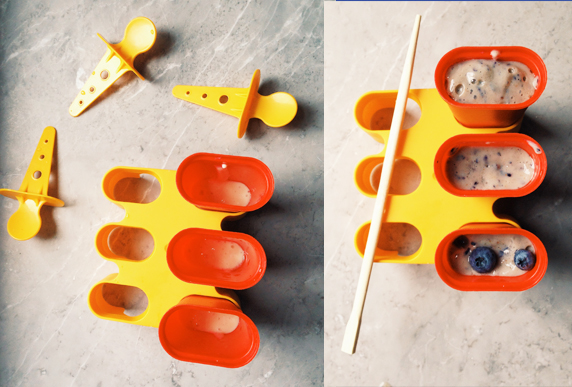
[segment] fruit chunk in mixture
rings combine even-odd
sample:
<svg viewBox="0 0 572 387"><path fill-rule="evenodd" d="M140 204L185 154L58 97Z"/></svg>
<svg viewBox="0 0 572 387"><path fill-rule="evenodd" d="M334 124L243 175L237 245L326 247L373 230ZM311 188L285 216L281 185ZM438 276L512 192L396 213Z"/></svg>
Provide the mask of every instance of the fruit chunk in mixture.
<svg viewBox="0 0 572 387"><path fill-rule="evenodd" d="M516 104L524 102L532 97L538 85L538 79L530 69L522 63L513 61L504 61L480 59L474 59L455 64L447 70L446 86L449 96L456 102L468 104Z"/></svg>
<svg viewBox="0 0 572 387"><path fill-rule="evenodd" d="M462 235L455 239L449 248L449 261L453 269L458 273L464 275L518 276L533 268L536 262L534 246L530 240L522 235L510 234L491 235L487 234L472 234L470 235ZM515 261L522 267L526 267L525 271L518 267ZM472 259L473 265L470 264Z"/></svg>
<svg viewBox="0 0 572 387"><path fill-rule="evenodd" d="M532 157L523 149L516 147L463 147L452 149L446 166L447 170L447 176L452 185L459 189L466 190L511 190L521 188L528 184L534 175L535 167Z"/></svg>

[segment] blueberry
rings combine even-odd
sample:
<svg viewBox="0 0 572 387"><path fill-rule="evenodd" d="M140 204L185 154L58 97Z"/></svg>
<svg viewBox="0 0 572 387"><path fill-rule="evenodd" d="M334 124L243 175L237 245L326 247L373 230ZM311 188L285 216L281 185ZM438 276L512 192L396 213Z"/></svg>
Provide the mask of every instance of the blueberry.
<svg viewBox="0 0 572 387"><path fill-rule="evenodd" d="M462 235L458 237L451 243L455 246L459 248L463 248L467 245L469 241L467 237Z"/></svg>
<svg viewBox="0 0 572 387"><path fill-rule="evenodd" d="M527 271L532 269L535 265L536 259L535 255L531 252L527 250L517 250L515 253L514 260L515 264L519 269Z"/></svg>
<svg viewBox="0 0 572 387"><path fill-rule="evenodd" d="M469 256L469 262L472 268L479 273L487 273L493 270L497 264L498 259L496 253L491 248L485 247L478 247L473 250Z"/></svg>

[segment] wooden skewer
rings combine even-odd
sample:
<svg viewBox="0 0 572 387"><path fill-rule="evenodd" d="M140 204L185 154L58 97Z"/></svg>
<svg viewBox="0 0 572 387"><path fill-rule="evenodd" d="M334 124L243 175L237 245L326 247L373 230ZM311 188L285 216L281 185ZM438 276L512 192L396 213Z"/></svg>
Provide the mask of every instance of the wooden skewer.
<svg viewBox="0 0 572 387"><path fill-rule="evenodd" d="M345 332L342 347L342 351L349 354L354 354L356 346L365 300L370 278L375 252L379 237L390 180L395 159L395 155L399 137L403 122L408 94L411 80L420 24L421 16L417 14L399 87L386 150L379 186L365 251L352 310Z"/></svg>

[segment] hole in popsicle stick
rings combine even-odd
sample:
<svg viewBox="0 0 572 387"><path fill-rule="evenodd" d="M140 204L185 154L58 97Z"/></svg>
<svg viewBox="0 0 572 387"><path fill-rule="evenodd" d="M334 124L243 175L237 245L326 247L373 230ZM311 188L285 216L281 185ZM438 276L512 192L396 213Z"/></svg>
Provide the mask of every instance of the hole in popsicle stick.
<svg viewBox="0 0 572 387"><path fill-rule="evenodd" d="M207 98L207 94L206 93L202 95L202 97L203 99Z"/></svg>
<svg viewBox="0 0 572 387"><path fill-rule="evenodd" d="M161 192L161 186L158 180L154 177L148 174L141 174L139 178L125 178L118 181L114 187L113 192L113 198L118 201L136 203L150 203L157 199Z"/></svg>
<svg viewBox="0 0 572 387"><path fill-rule="evenodd" d="M371 119L370 126L370 130L388 130L390 129L395 107L390 107L381 109L374 113ZM408 98L402 128L404 130L408 129L415 125L419 120L421 116L421 110L418 104L412 99Z"/></svg>
<svg viewBox="0 0 572 387"><path fill-rule="evenodd" d="M154 241L152 235L146 230L140 228L128 227L123 227L119 226L111 231L108 238L108 245L112 253L130 260L140 261L146 259L153 253L154 247Z"/></svg>
<svg viewBox="0 0 572 387"><path fill-rule="evenodd" d="M107 70L103 70L100 74L101 79L106 80L108 78L109 74Z"/></svg>
<svg viewBox="0 0 572 387"><path fill-rule="evenodd" d="M219 102L222 104L226 104L228 101L228 96L224 95L219 98Z"/></svg>
<svg viewBox="0 0 572 387"><path fill-rule="evenodd" d="M186 95L190 95L190 91L186 91Z"/></svg>
<svg viewBox="0 0 572 387"><path fill-rule="evenodd" d="M410 224L406 223L383 223L381 228L377 247L386 251L397 251L399 256L408 256L413 254L420 249L422 237L417 228Z"/></svg>
<svg viewBox="0 0 572 387"><path fill-rule="evenodd" d="M414 192L420 184L421 178L421 173L419 168L416 163L408 159L396 159L394 163L393 171L388 192L389 194L402 195L408 194ZM381 163L374 167L370 175L370 183L373 190L377 192L380 181L383 163Z"/></svg>
<svg viewBox="0 0 572 387"><path fill-rule="evenodd" d="M105 301L111 305L117 307L124 308L124 314L128 316L137 316L142 314L148 307L148 298L144 291L143 291L137 287L124 285L105 283L102 289L102 295Z"/></svg>
<svg viewBox="0 0 572 387"><path fill-rule="evenodd" d="M39 158L41 160L45 158L45 156L44 155L40 155Z"/></svg>
<svg viewBox="0 0 572 387"><path fill-rule="evenodd" d="M35 171L33 174L33 178L35 179L39 179L42 175L43 174L39 171Z"/></svg>

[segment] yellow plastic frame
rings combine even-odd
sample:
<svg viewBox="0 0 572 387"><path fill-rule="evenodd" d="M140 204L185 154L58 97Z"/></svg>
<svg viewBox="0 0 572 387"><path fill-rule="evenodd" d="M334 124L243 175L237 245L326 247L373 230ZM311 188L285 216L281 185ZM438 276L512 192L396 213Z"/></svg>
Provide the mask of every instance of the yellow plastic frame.
<svg viewBox="0 0 572 387"><path fill-rule="evenodd" d="M95 239L96 249L101 257L117 264L119 272L108 276L91 288L88 298L89 309L99 318L145 326L158 327L161 319L168 310L189 295L200 295L225 299L240 307L236 294L231 290L196 284L187 283L177 278L169 269L166 258L166 250L171 239L179 232L187 228L197 227L216 230L220 230L222 221L226 219L236 219L245 213L228 213L201 209L188 202L180 195L176 185L176 171L167 170L123 167L117 167L107 172L102 183L102 189L106 198L126 210L125 218L119 222L107 224L100 228ZM154 240L154 250L149 257L141 261L136 261L115 255L108 246L108 237L111 231L117 227L128 227L144 229L151 234ZM156 178L161 186L161 191L157 199L150 203L140 203L115 201L113 191L119 181L126 178L139 178L141 174L148 174ZM144 291L148 299L148 308L139 316L126 316L123 308L110 305L103 297L102 285L106 283L133 286Z"/></svg>
<svg viewBox="0 0 572 387"><path fill-rule="evenodd" d="M396 153L396 158L403 158L411 160L419 167L421 174L420 184L414 192L404 195L388 195L383 219L383 223L407 223L417 228L421 234L422 240L420 248L410 256L399 256L396 251L387 251L377 248L374 261L378 262L424 264L434 264L436 247L447 234L469 223L500 223L520 227L512 219L500 218L493 213L492 205L499 198L491 197L459 197L446 192L436 180L433 169L435 154L443 142L454 135L473 133L491 133L517 131L520 127L522 120L506 128L466 128L456 121L448 106L439 95L436 89L410 89L408 97L417 103L421 110L421 117L413 127L402 131ZM382 109L394 107L398 91L375 91L364 94L356 103L354 115L359 127L380 143L387 144L390 130L373 130L369 128L371 119L376 112ZM383 160L385 153L384 148L379 154L366 157L359 162L355 170L354 179L356 185L362 194L374 198L376 194L363 188L371 186L369 180L372 169ZM359 227L355 235L354 241L356 249L363 258L370 222L366 222ZM399 179L394 174L391 179Z"/></svg>

